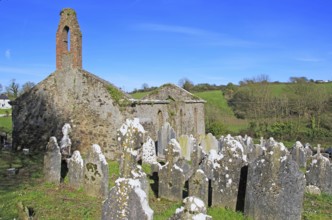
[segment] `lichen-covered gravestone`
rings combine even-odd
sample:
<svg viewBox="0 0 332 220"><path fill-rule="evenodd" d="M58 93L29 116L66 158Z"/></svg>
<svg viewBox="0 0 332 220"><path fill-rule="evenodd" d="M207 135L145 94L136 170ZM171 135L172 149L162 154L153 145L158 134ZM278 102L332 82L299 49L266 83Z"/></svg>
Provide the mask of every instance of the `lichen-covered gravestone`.
<svg viewBox="0 0 332 220"><path fill-rule="evenodd" d="M51 137L46 147L46 152L44 156L44 175L45 181L53 183L58 184L60 183L61 173L61 156L60 149L57 143L57 141L55 137Z"/></svg>
<svg viewBox="0 0 332 220"><path fill-rule="evenodd" d="M218 153L220 149L218 140L210 133L206 134L208 135L204 135L200 137L200 144L203 150L203 151L208 152L211 150L216 150Z"/></svg>
<svg viewBox="0 0 332 220"><path fill-rule="evenodd" d="M307 161L306 151L304 147L301 143L302 142L297 141L293 146L292 150L291 151L292 159L298 164L300 168L305 168L306 166L306 159Z"/></svg>
<svg viewBox="0 0 332 220"><path fill-rule="evenodd" d="M155 148L155 144L153 140L149 137L147 137L147 139L145 143L143 144L142 155L142 162L148 164L153 164L157 162L156 152Z"/></svg>
<svg viewBox="0 0 332 220"><path fill-rule="evenodd" d="M253 219L273 219L277 220L284 219L300 220L301 216L304 193L306 182L304 175L300 170L296 162L289 157L289 153L283 144L276 142L272 138L265 142L263 147L266 149L265 155L260 156L253 162L249 164L247 184L244 209L245 215Z"/></svg>
<svg viewBox="0 0 332 220"><path fill-rule="evenodd" d="M137 165L138 154L139 154L145 131L137 118L132 120L128 118L125 123L121 127L118 132L118 139L120 144L119 148L122 149L122 153L120 161L120 178L130 178L139 180L142 188L148 196L149 185L147 175L143 172L142 167ZM148 138L148 143L149 141L151 145L151 138ZM148 159L152 160L151 158Z"/></svg>
<svg viewBox="0 0 332 220"><path fill-rule="evenodd" d="M179 160L180 152L180 147L175 139L171 139L167 149L165 150L166 154L166 164L162 166L159 172L159 197L174 201L182 201L182 193L185 181L185 176L182 169L175 163Z"/></svg>
<svg viewBox="0 0 332 220"><path fill-rule="evenodd" d="M68 169L68 174L69 185L74 188L78 189L83 186L84 177L83 174L84 174L83 167L83 160L81 156L79 151L74 151L71 158L69 159L67 159Z"/></svg>
<svg viewBox="0 0 332 220"><path fill-rule="evenodd" d="M196 139L193 145L193 150L191 154L191 161L193 170L197 170L199 166L204 158L205 154L204 156L203 149L197 144Z"/></svg>
<svg viewBox="0 0 332 220"><path fill-rule="evenodd" d="M242 144L237 140L230 136L228 136L224 141L221 153L220 159L215 162L213 174L214 174L212 182L212 206L218 206L228 208L235 211L238 201L239 197L238 196L241 177L241 170L246 164L246 158Z"/></svg>
<svg viewBox="0 0 332 220"><path fill-rule="evenodd" d="M88 151L87 157L84 162L84 189L87 194L93 196L105 198L107 197L108 189L109 170L107 161L106 161L105 157L102 153L99 145L95 144L91 146L91 147Z"/></svg>
<svg viewBox="0 0 332 220"><path fill-rule="evenodd" d="M164 158L165 154L164 153L164 149L166 149L171 139L175 139L176 137L175 131L174 130L168 122L166 122L161 128L158 132L158 141L157 148L158 148L157 152L157 156L161 158Z"/></svg>
<svg viewBox="0 0 332 220"><path fill-rule="evenodd" d="M183 200L183 206L177 209L176 208L176 213L168 220L212 220L212 216L206 215L207 211L206 207L203 201L197 197L191 196L192 197L188 197Z"/></svg>
<svg viewBox="0 0 332 220"><path fill-rule="evenodd" d="M208 204L208 195L209 185L209 181L203 170L199 169L190 177L189 182L189 196L192 196L200 198L206 204Z"/></svg>
<svg viewBox="0 0 332 220"><path fill-rule="evenodd" d="M332 195L332 167L330 162L328 158L324 157L320 152L320 147L318 147L317 154L312 157L312 161L309 167L309 169L306 173L307 184L317 186L322 191L320 192L326 193Z"/></svg>
<svg viewBox="0 0 332 220"><path fill-rule="evenodd" d="M148 220L153 220L153 210L149 206L147 197L145 192L141 188L139 180L135 180L130 178L120 178L116 180L116 185L111 189L108 197L103 204L102 213L102 220L127 220L131 219Z"/></svg>
<svg viewBox="0 0 332 220"><path fill-rule="evenodd" d="M133 119L126 119L125 123L121 127L117 132L118 144L120 151L122 152L120 160L120 176L123 177L128 178L132 175L130 174L131 170L136 168L137 161L141 158L141 150L144 138L145 131L143 127L139 122L138 117Z"/></svg>
<svg viewBox="0 0 332 220"><path fill-rule="evenodd" d="M184 158L189 161L191 161L191 154L193 150L195 142L196 142L195 138L191 135L190 136L186 135L181 135L179 138L179 142L181 149L181 153Z"/></svg>
<svg viewBox="0 0 332 220"><path fill-rule="evenodd" d="M69 133L71 132L71 128L70 124L66 123L63 127L62 130L63 136L60 142L60 150L63 157L63 158L70 157L71 153L71 141L69 137Z"/></svg>
<svg viewBox="0 0 332 220"><path fill-rule="evenodd" d="M145 131L143 127L139 122L139 118L135 118L133 119L126 119L125 123L123 124L117 132L118 146L120 147L120 151L121 151L125 148L130 148L134 150L140 149L141 148L143 143L144 143L144 137Z"/></svg>

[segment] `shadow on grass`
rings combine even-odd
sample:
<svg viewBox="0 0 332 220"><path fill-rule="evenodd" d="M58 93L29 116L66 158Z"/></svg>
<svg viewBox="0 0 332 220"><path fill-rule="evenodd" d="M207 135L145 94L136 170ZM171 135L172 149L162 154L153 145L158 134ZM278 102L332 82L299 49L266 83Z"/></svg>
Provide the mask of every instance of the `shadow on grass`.
<svg viewBox="0 0 332 220"><path fill-rule="evenodd" d="M22 186L26 184L33 184L38 178L42 177L43 160L43 156L40 154L29 155L25 155L20 152L16 152L0 150L0 190L11 191L18 189ZM15 174L10 174L7 170L10 168L15 168L16 170Z"/></svg>

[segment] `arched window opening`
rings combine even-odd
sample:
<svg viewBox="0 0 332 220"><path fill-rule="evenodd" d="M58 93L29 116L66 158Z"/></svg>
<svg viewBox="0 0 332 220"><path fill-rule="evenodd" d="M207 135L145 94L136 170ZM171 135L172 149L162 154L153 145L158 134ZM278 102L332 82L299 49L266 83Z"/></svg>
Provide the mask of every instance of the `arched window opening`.
<svg viewBox="0 0 332 220"><path fill-rule="evenodd" d="M70 30L68 26L65 26L64 29L64 40L63 38L64 44L66 46L64 46L69 53L70 49Z"/></svg>

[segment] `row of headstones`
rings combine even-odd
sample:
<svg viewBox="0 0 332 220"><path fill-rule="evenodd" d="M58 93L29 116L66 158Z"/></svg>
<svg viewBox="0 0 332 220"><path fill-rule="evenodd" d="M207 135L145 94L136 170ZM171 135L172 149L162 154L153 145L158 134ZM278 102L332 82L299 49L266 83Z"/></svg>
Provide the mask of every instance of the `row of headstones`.
<svg viewBox="0 0 332 220"><path fill-rule="evenodd" d="M108 164L105 157L102 153L99 145L95 144L90 147L84 160L83 160L79 151L75 151L71 155L71 141L69 137L70 130L71 128L69 124L65 124L62 130L63 132L63 137L60 142L60 148L55 137L51 137L46 147L46 152L44 156L44 175L45 181L60 185L61 179L61 173L63 168L67 167L68 171L67 175L68 179L68 184L75 189L83 188L88 195L105 198L107 196L108 188L108 178L109 180Z"/></svg>
<svg viewBox="0 0 332 220"><path fill-rule="evenodd" d="M212 201L212 206L223 206L235 209L237 199L238 187L240 180L241 169L247 161L242 145L231 137L229 136L222 142L224 146L218 154L213 148L207 157L201 147L197 145L195 139L191 137L191 143L193 144L191 156L192 160L192 165L182 158L182 153L180 145L175 139L171 138L167 146L162 152L167 162L163 165L159 164L156 159L156 154L153 141L149 137L143 145L142 156L143 163L150 163L159 174L159 186L158 184L159 197L177 201L182 201L182 192L185 181L189 181L189 196L197 197L202 199L203 203L208 204L208 199L209 181L212 181L212 192L213 196ZM118 140L123 148L123 155L121 159L121 172L122 177L116 183L125 183L125 186L118 184L112 189L108 199L104 204L103 211L103 218L106 219L113 215L118 219L132 218L141 212L140 219L150 219L152 215L151 210L145 203L145 209L143 209L143 203L136 202L133 205L132 201L139 201L135 196L128 192L128 189L140 189L139 181L132 181L135 177L131 171L137 169L136 161L139 153L140 143L144 134L144 130L138 122L127 120L118 133ZM297 200L295 204L303 204ZM296 186L295 188L301 190L301 187ZM143 198L146 198L147 194L145 193ZM141 198L140 201L147 201ZM283 146L283 150L287 149ZM114 200L117 196L118 200ZM141 204L138 208L137 204ZM119 194L122 199L119 199Z"/></svg>
<svg viewBox="0 0 332 220"><path fill-rule="evenodd" d="M141 166L137 165L137 160L143 159L143 163L151 163L157 170L162 169L162 166L156 161L154 143L152 139L148 137L142 147L142 143L145 132L143 127L139 123L138 119L133 120L127 120L118 131L118 139L119 145L122 149L122 154L120 164L120 177L116 181L116 185L111 189L107 199L103 204L102 219L153 219L153 210L149 207L148 200L149 184L147 180L147 175L143 172ZM206 215L206 207L204 203L201 199L194 197L188 197L183 200L183 207L179 208L171 219L212 219L210 216ZM177 153L171 152L171 148L167 154L167 159L171 161L168 157ZM161 175L159 179L164 179Z"/></svg>
<svg viewBox="0 0 332 220"><path fill-rule="evenodd" d="M248 183L243 185L247 188L245 198L245 214L257 218L269 216L280 218L289 215L296 218L301 215L301 211L305 181L303 174L299 173L298 167L282 143L278 143L271 139L266 141L262 140L260 145L244 144L251 143L249 137L242 139L228 136L220 139L220 152L213 149L206 155L201 146L197 146L195 138L190 137L191 149L191 166L183 157L180 145L175 139L171 139L164 152L166 159L166 164L162 166L156 160L154 142L149 137L143 145L142 156L143 162L152 164L159 173L159 197L178 201L182 201L182 191L185 181L189 181L189 195L200 198L208 205L209 180L212 186L212 206L222 206L235 209L239 202L238 197L239 190L245 169L248 164L247 158L254 151L254 155L258 158L249 164ZM137 119L129 120L118 130L118 140L123 150L120 169L120 177L116 182L116 186L112 188L103 206L103 219L112 219L110 216L115 216L113 219L123 219L136 217L139 212L142 219L152 219L153 212L148 203L148 183L145 174L137 164L145 131ZM89 189L102 189L94 179L99 178L98 164L94 162L86 162L87 173L91 173L91 176L85 174L85 179L93 180ZM317 161L312 160L313 166L321 163L321 156L317 156ZM52 148L57 141L52 138L47 148ZM77 157L77 153L74 153L68 164ZM69 165L69 183L72 183L70 176L71 165ZM97 151L101 154L100 147ZM249 149L248 145L253 147ZM99 158L104 156L96 156Z"/></svg>
<svg viewBox="0 0 332 220"><path fill-rule="evenodd" d="M306 178L307 180L307 185L318 187L321 191L328 194L332 194L332 172L330 167L332 165L328 159L329 156L319 152L314 156L309 144L303 145L297 141L290 152L291 158L296 161L300 168L307 168ZM254 144L252 138L248 136L243 137L239 136L234 137L228 136L224 137L222 136L219 140L211 134L202 135L198 138L199 146L202 148L203 152L210 152L210 150L214 150L220 152L226 143L232 142L241 149L243 156L243 160L249 163L257 159L258 156L262 155L265 150L264 144L265 140L261 139L261 144ZM164 153L170 140L177 137L174 130L169 123L165 123L159 131L158 134L158 144L157 148L158 158L160 155L164 159ZM193 151L196 140L192 135L181 135L178 139L180 146L181 154L186 160L191 161L191 154ZM153 152L149 155L155 155ZM151 149L155 149L153 145Z"/></svg>
<svg viewBox="0 0 332 220"><path fill-rule="evenodd" d="M332 164L330 160L328 155L325 155L320 152L320 145L318 145L316 154L312 156L312 152L310 148L303 146L300 142L296 142L292 150L292 156L293 158L301 168L306 168L306 172L305 176L307 181L307 186L306 190L310 193L312 188L319 194L321 192L332 195Z"/></svg>
<svg viewBox="0 0 332 220"><path fill-rule="evenodd" d="M165 150L168 146L171 139L177 139L180 145L181 154L186 160L191 161L191 154L194 148L194 142L198 142L204 152L209 152L210 150L214 150L218 152L221 150L226 140L230 138L230 136L222 137L219 140L214 136L210 133L206 135L200 135L197 139L192 136L194 135L182 135L177 138L177 136L174 130L167 121L160 129L158 132L157 146L157 150L155 154L157 155L159 159L165 159ZM243 149L242 149L245 156L248 156L248 161L250 162L257 158L263 151L258 147L261 145L255 145L251 137L245 136L244 138L240 136L237 136L233 138L238 141L242 145Z"/></svg>
<svg viewBox="0 0 332 220"><path fill-rule="evenodd" d="M212 206L224 206L235 210L237 206L242 205L246 214L253 217L267 217L282 218L288 216L292 216L296 219L301 216L304 187L308 184L310 189L312 185L320 187L323 192L331 194L332 169L329 159L318 153L312 157L312 152L308 146L304 147L298 141L294 146L290 154L282 143L275 142L272 138L268 140L261 139L261 144L254 144L250 137L222 137L219 141L210 134L201 139L201 144L197 148L195 139L191 136L180 139L180 144L170 137L177 136L167 123L159 132L158 143L158 156L161 155L160 146L162 146L167 163L159 169L159 196L167 199L179 201L182 197L182 191L185 181L189 180L189 195L196 196L208 203L208 185L211 180L212 192ZM189 168L181 157L188 158L188 154L184 154L192 151L191 157L193 168ZM308 160L312 161L306 173L306 179L300 171L299 166L303 168ZM164 148L165 144L159 142L164 139L169 139L168 146ZM203 160L202 155L206 154L203 149L211 151ZM238 193L245 193L241 198ZM241 186L244 191L240 192ZM194 162L198 162L199 166ZM258 200L263 202L255 202Z"/></svg>

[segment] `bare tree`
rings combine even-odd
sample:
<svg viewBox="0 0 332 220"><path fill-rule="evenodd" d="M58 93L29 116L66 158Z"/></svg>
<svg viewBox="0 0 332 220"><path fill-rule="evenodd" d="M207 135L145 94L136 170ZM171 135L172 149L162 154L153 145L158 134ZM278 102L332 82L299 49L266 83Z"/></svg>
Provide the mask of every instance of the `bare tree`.
<svg viewBox="0 0 332 220"><path fill-rule="evenodd" d="M145 90L146 90L150 87L149 86L147 83L143 83L142 85L142 89Z"/></svg>
<svg viewBox="0 0 332 220"><path fill-rule="evenodd" d="M24 83L21 89L20 94L22 94L28 91L35 86L35 83L30 81L29 81L25 83Z"/></svg>
<svg viewBox="0 0 332 220"><path fill-rule="evenodd" d="M192 89L194 86L193 82L186 78L183 78L179 80L178 85L184 89L188 91L192 90Z"/></svg>
<svg viewBox="0 0 332 220"><path fill-rule="evenodd" d="M15 79L12 79L9 85L9 86L6 87L6 91L8 96L11 98L16 99L18 97L19 93L19 87L20 87L18 83L17 84Z"/></svg>

